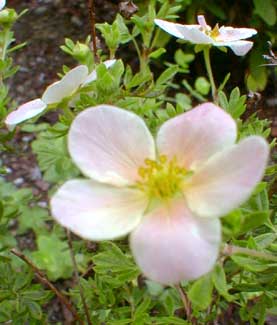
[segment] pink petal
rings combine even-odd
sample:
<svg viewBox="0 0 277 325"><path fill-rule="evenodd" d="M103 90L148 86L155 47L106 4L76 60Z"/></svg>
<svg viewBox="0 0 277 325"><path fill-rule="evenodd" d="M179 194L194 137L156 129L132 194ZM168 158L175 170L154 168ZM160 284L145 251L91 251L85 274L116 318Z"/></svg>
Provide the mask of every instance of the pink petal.
<svg viewBox="0 0 277 325"><path fill-rule="evenodd" d="M257 34L257 31L255 29L247 28L240 28L226 27L222 26L219 30L220 36L217 38L220 38L220 40L228 42L229 41L236 41L252 37L253 35Z"/></svg>
<svg viewBox="0 0 277 325"><path fill-rule="evenodd" d="M20 106L14 111L7 115L5 122L8 128L12 129L14 126L28 119L29 119L38 115L43 111L44 111L47 106L41 99L37 99L30 101Z"/></svg>
<svg viewBox="0 0 277 325"><path fill-rule="evenodd" d="M85 85L91 82L96 80L97 78L97 74L96 70L93 70L87 77L83 84L84 85ZM116 61L116 60L112 59L114 60L108 60L103 62L103 63L106 67L108 69L114 65Z"/></svg>
<svg viewBox="0 0 277 325"><path fill-rule="evenodd" d="M157 136L157 144L159 153L164 154L171 158L176 157L180 165L185 167L188 169L193 169L201 163L217 152L235 143L237 134L236 125L230 115L217 106L211 103L207 103L200 105L190 111L180 115L168 121L161 126Z"/></svg>
<svg viewBox="0 0 277 325"><path fill-rule="evenodd" d="M204 16L202 15L198 15L197 18L198 23L202 28L204 30L209 30L211 29L209 25L207 24Z"/></svg>
<svg viewBox="0 0 277 325"><path fill-rule="evenodd" d="M54 195L51 200L51 208L52 214L58 223L80 236L87 239L98 241L98 240L113 239L121 237L127 234L137 226L142 216L146 203L140 192L131 189L123 188L117 188L88 180L72 180L65 183Z"/></svg>
<svg viewBox="0 0 277 325"><path fill-rule="evenodd" d="M84 174L98 181L118 185L133 184L138 178L138 170L144 163L146 158L155 159L155 147L153 138L143 120L136 115L119 108L107 105L100 105L100 106L89 108L79 114L72 124L69 132L68 143L69 151L76 164Z"/></svg>
<svg viewBox="0 0 277 325"><path fill-rule="evenodd" d="M247 200L258 183L262 179L269 155L269 147L266 141L262 137L252 136L242 140L239 144L237 144L217 154L209 160L198 170L196 170L190 181L184 188L184 194L188 205L193 212L201 217L219 217L225 215Z"/></svg>
<svg viewBox="0 0 277 325"><path fill-rule="evenodd" d="M253 42L240 40L242 41L233 41L227 42L229 41L218 42L214 42L213 45L216 46L221 46L230 47L233 52L238 56L243 56L247 54L251 49L253 46Z"/></svg>
<svg viewBox="0 0 277 325"><path fill-rule="evenodd" d="M47 104L52 104L57 103L61 101L65 98L70 96L76 91L77 91L80 86L85 80L88 74L88 68L84 65L80 65L71 70L67 73L65 75L61 80L54 83L47 87L41 99Z"/></svg>
<svg viewBox="0 0 277 325"><path fill-rule="evenodd" d="M144 217L142 221L139 225L131 234L130 239L131 249L137 263L145 275L152 280L167 285L176 284L184 280L190 280L195 279L210 271L215 263L218 255L221 236L220 223L218 219L203 219L195 217L187 208L182 200L172 202L172 205L167 207L163 206Z"/></svg>
<svg viewBox="0 0 277 325"><path fill-rule="evenodd" d="M176 23L169 22L164 20L156 19L155 20L155 24L157 25L165 31L170 34L178 38L195 43L204 44L208 44L212 43L212 39L204 33L205 32L200 31L200 26L198 25L184 25Z"/></svg>

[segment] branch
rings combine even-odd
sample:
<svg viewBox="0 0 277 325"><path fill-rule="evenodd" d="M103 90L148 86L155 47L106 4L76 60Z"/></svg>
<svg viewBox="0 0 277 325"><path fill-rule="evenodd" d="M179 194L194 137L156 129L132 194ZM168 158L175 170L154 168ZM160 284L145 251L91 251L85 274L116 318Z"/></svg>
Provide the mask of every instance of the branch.
<svg viewBox="0 0 277 325"><path fill-rule="evenodd" d="M48 286L51 291L55 294L62 304L66 306L66 307L72 314L75 320L76 320L82 325L84 325L84 323L81 319L76 310L69 300L50 282L40 269L37 268L30 259L23 254L15 249L11 249L11 253L18 257L26 263L34 272L38 280L44 285Z"/></svg>

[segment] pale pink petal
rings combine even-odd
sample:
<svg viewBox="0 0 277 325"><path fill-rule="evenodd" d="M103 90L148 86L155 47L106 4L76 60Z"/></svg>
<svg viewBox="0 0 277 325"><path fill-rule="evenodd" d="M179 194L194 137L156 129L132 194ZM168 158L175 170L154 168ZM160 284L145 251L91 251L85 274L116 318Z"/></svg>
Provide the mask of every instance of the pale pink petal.
<svg viewBox="0 0 277 325"><path fill-rule="evenodd" d="M253 35L257 34L257 31L255 29L247 28L241 28L225 27L223 26L219 28L219 31L220 35L215 39L228 42L229 41L236 41L252 37Z"/></svg>
<svg viewBox="0 0 277 325"><path fill-rule="evenodd" d="M0 10L1 10L5 7L6 3L6 0L0 0Z"/></svg>
<svg viewBox="0 0 277 325"><path fill-rule="evenodd" d="M76 91L77 91L80 86L85 80L88 74L88 68L84 65L80 65L71 70L67 73L65 75L61 80L54 83L47 87L41 99L47 104L52 104L57 103L61 101L65 98L70 96Z"/></svg>
<svg viewBox="0 0 277 325"><path fill-rule="evenodd" d="M198 15L197 18L198 23L202 28L204 30L209 30L211 29L209 25L207 24L204 16L202 15Z"/></svg>
<svg viewBox="0 0 277 325"><path fill-rule="evenodd" d="M237 135L236 124L230 115L217 106L211 103L206 103L200 105L188 112L182 114L164 123L159 130L157 137L157 146L160 154L164 154L170 158L176 157L180 165L185 167L190 170L196 168L196 166L205 161L212 155L226 147L230 146L235 143Z"/></svg>
<svg viewBox="0 0 277 325"><path fill-rule="evenodd" d="M247 54L251 49L253 47L253 43L254 42L241 40L242 41L229 41L231 42L226 41L218 42L216 41L212 44L215 46L219 46L230 47L233 52L238 56L243 56Z"/></svg>
<svg viewBox="0 0 277 325"><path fill-rule="evenodd" d="M145 199L139 191L126 188L118 188L88 180L72 180L65 183L53 196L50 203L52 215L58 223L80 236L87 239L98 241L98 240L113 239L121 237L127 234L135 228L141 220L146 204Z"/></svg>
<svg viewBox="0 0 277 325"><path fill-rule="evenodd" d="M156 19L155 20L155 24L157 25L165 31L170 34L178 38L195 43L207 44L212 43L212 39L203 32L200 29L200 25L184 25L176 23L169 22L164 20Z"/></svg>
<svg viewBox="0 0 277 325"><path fill-rule="evenodd" d="M71 156L76 164L84 174L98 181L118 185L132 184L139 179L138 174L138 170L144 163L146 158L155 159L155 147L153 138L143 120L135 114L119 108L107 105L101 105L87 109L78 115L71 125L68 138L68 145Z"/></svg>
<svg viewBox="0 0 277 325"><path fill-rule="evenodd" d="M137 263L145 275L152 280L167 285L177 284L184 280L190 280L195 279L210 271L213 267L216 261L218 255L221 238L221 229L219 219L205 219L195 217L188 209L185 205L183 200L173 202L170 207L162 207L153 211L144 217L136 229L131 233L130 240L131 249Z"/></svg>
<svg viewBox="0 0 277 325"><path fill-rule="evenodd" d="M96 70L93 70L87 77L83 84L84 85L85 85L91 82L96 80L97 78L97 74ZM103 62L103 63L106 67L108 69L114 65L116 61L115 59L111 59L113 60L108 60Z"/></svg>
<svg viewBox="0 0 277 325"><path fill-rule="evenodd" d="M155 19L154 21L157 26L158 26L166 32L178 38L179 38L183 39L183 35L181 32L177 27L177 25L183 26L183 25L159 19ZM186 39L189 40L191 39Z"/></svg>
<svg viewBox="0 0 277 325"><path fill-rule="evenodd" d="M14 111L7 115L5 122L8 128L12 129L14 126L26 120L36 116L43 112L47 106L41 99L37 99L30 101L20 106Z"/></svg>
<svg viewBox="0 0 277 325"><path fill-rule="evenodd" d="M184 188L184 194L190 209L196 214L201 217L219 217L225 215L247 200L258 183L262 179L269 155L269 147L266 141L262 137L252 136L242 140L239 144L237 144L217 154L209 160L198 170L194 174Z"/></svg>

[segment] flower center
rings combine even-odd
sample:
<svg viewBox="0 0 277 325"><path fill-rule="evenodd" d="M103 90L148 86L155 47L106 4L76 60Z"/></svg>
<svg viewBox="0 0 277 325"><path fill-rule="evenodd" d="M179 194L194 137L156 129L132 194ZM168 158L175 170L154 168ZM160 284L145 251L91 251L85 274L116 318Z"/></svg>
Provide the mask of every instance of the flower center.
<svg viewBox="0 0 277 325"><path fill-rule="evenodd" d="M220 35L219 29L219 25L217 23L213 29L208 25L207 24L205 19L204 16L200 15L197 17L198 23L201 26L200 29L203 32L207 35L215 40L217 40L217 39Z"/></svg>
<svg viewBox="0 0 277 325"><path fill-rule="evenodd" d="M149 200L154 199L168 199L174 197L178 193L182 193L182 185L185 179L191 175L191 172L185 169L186 168L179 167L175 158L169 161L166 156L162 155L156 161L148 159L145 160L145 166L139 168L138 172L141 178L141 180L137 182L136 186L141 190L147 194Z"/></svg>

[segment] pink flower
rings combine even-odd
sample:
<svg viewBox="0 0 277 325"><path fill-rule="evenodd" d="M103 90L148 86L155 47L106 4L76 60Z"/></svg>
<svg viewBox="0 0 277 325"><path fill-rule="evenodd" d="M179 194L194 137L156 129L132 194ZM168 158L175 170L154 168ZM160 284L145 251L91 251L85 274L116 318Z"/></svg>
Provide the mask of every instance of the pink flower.
<svg viewBox="0 0 277 325"><path fill-rule="evenodd" d="M89 74L87 66L83 65L79 65L68 72L64 75L62 79L48 86L43 94L41 99L32 100L20 106L14 111L6 116L5 123L9 129L13 129L16 125L26 120L36 116L43 112L47 107L49 105L56 104L67 98L69 98L75 94L81 88L96 80L97 76L96 70L94 70ZM102 63L108 68L115 64L116 60L107 60Z"/></svg>
<svg viewBox="0 0 277 325"><path fill-rule="evenodd" d="M262 178L269 154L269 146L263 138L256 136L251 136L235 144L237 135L236 122L225 112L210 102L199 106L164 123L157 134L156 144L144 121L135 114L116 107L105 105L89 108L78 115L71 125L68 138L69 153L76 164L89 179L77 179L66 182L51 199L52 216L62 225L82 237L96 241L119 238L130 233L130 247L137 263L147 277L163 284L174 284L184 280L194 279L210 271L217 259L221 240L221 229L219 217L225 215L249 198L253 189Z"/></svg>
<svg viewBox="0 0 277 325"><path fill-rule="evenodd" d="M197 44L210 44L217 47L222 46L230 47L235 54L239 56L246 55L253 45L253 42L243 40L256 34L258 32L254 29L246 28L239 28L227 27L223 26L219 28L217 24L213 29L206 23L204 16L200 15L197 17L198 25L184 25L170 22L158 19L155 19L155 23L161 28L168 33L178 38L183 39L192 43Z"/></svg>

